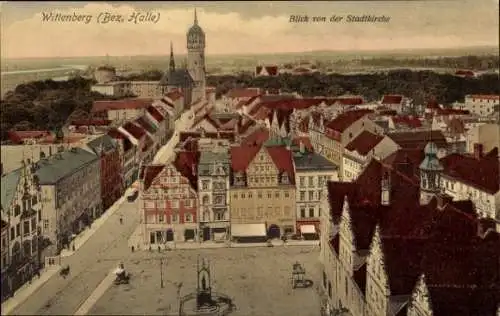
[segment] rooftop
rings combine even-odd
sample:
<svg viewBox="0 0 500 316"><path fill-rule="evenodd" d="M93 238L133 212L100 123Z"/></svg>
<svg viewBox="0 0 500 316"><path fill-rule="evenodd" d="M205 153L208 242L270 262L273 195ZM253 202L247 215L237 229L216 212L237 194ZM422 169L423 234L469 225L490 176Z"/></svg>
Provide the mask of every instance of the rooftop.
<svg viewBox="0 0 500 316"><path fill-rule="evenodd" d="M16 190L21 177L21 169L19 168L3 175L1 178L0 187L0 194L1 192L0 199L1 205L3 210L6 211L8 210L15 196Z"/></svg>
<svg viewBox="0 0 500 316"><path fill-rule="evenodd" d="M72 149L58 153L45 159L43 159L37 162L38 168L35 172L39 179L39 183L48 185L55 184L63 178L74 173L79 169L90 163L99 159L98 156L83 149L79 148L72 148Z"/></svg>
<svg viewBox="0 0 500 316"><path fill-rule="evenodd" d="M294 153L293 158L295 165L296 171L306 171L333 170L337 170L339 166L337 166L319 154L306 152L304 153L296 152L298 153Z"/></svg>

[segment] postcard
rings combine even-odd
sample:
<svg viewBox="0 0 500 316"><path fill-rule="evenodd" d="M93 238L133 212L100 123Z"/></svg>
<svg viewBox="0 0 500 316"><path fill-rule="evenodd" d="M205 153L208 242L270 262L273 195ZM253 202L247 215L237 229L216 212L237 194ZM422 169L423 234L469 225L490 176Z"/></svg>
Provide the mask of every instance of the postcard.
<svg viewBox="0 0 500 316"><path fill-rule="evenodd" d="M330 315L376 316L500 315L498 262L500 257L500 189L498 151L500 147L499 0L340 1L48 1L0 1L1 79L1 304L3 315L237 315L241 316Z"/></svg>

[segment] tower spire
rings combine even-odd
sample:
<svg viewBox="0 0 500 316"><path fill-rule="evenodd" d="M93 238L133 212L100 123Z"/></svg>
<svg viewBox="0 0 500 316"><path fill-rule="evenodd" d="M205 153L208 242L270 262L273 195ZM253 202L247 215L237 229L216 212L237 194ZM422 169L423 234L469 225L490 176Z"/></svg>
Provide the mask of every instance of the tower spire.
<svg viewBox="0 0 500 316"><path fill-rule="evenodd" d="M195 7L194 14L194 24L197 25L198 25L197 12L196 8Z"/></svg>
<svg viewBox="0 0 500 316"><path fill-rule="evenodd" d="M170 58L169 69L171 72L175 71L175 63L174 59L173 46L172 42L170 42Z"/></svg>

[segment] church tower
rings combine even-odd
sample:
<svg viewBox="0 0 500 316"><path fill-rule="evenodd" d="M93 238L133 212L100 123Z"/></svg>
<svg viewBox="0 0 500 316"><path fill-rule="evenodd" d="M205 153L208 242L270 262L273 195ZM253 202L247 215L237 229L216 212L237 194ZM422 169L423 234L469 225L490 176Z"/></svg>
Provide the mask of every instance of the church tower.
<svg viewBox="0 0 500 316"><path fill-rule="evenodd" d="M193 93L193 97L192 99L194 102L200 99L205 99L205 77L206 73L205 66L205 34L201 27L198 24L197 13L195 8L194 17L194 23L187 33L187 47L188 53L187 68L194 82Z"/></svg>
<svg viewBox="0 0 500 316"><path fill-rule="evenodd" d="M444 169L439 160L437 156L438 148L434 143L430 142L425 147L424 151L425 153L425 157L419 167L420 171L420 204L424 205L428 204L432 197L439 193L441 185L440 183L441 179L441 174Z"/></svg>

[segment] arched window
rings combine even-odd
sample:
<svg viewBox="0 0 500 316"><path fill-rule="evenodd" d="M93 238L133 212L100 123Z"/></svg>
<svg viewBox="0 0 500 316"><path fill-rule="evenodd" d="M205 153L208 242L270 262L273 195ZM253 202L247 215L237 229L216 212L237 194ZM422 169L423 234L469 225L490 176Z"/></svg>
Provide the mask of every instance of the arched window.
<svg viewBox="0 0 500 316"><path fill-rule="evenodd" d="M208 195L204 195L202 199L202 204L205 205L209 204L209 197Z"/></svg>

